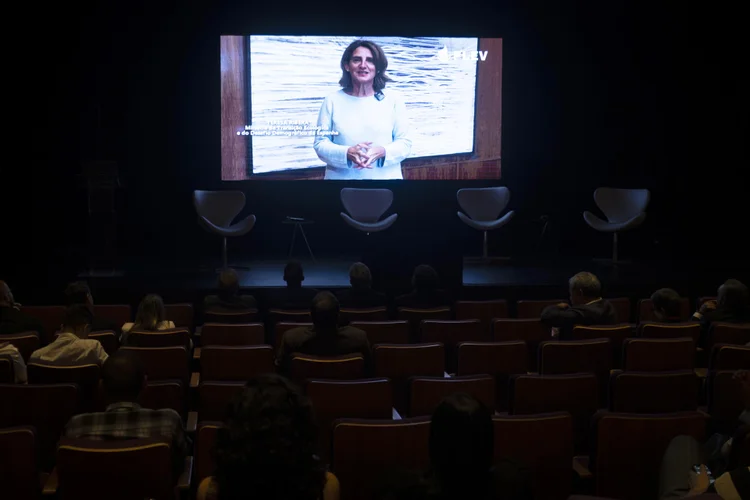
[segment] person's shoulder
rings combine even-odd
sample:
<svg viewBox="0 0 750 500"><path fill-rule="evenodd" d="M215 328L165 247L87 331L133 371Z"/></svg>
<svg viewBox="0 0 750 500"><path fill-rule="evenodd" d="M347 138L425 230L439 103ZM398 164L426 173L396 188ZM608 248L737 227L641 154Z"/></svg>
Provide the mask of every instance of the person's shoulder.
<svg viewBox="0 0 750 500"><path fill-rule="evenodd" d="M351 338L366 339L367 337L366 332L361 329L347 325L348 326L343 326L339 328L339 334L342 335L347 336Z"/></svg>
<svg viewBox="0 0 750 500"><path fill-rule="evenodd" d="M212 305L220 302L218 295L208 295L204 297L204 305Z"/></svg>

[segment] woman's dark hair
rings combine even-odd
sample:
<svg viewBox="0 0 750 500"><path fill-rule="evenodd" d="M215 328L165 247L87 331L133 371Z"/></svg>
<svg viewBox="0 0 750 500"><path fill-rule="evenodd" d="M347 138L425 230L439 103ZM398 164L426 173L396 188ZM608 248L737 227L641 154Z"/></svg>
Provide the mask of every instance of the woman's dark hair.
<svg viewBox="0 0 750 500"><path fill-rule="evenodd" d="M251 379L231 404L225 426L218 432L216 448L216 477L219 500L243 500L250 497L271 500L320 500L326 481L325 469L316 453L317 433L311 403L290 381L278 375L266 374Z"/></svg>
<svg viewBox="0 0 750 500"><path fill-rule="evenodd" d="M362 47L369 49L373 56L373 63L376 70L376 74L373 81L373 88L376 93L384 88L388 82L393 80L385 74L388 66L387 58L382 48L374 42L367 40L356 40L349 45L345 50L342 56L340 64L342 72L342 77L339 83L344 90L352 90L352 82L351 75L346 70L346 64L348 64L354 52L357 48Z"/></svg>
<svg viewBox="0 0 750 500"><path fill-rule="evenodd" d="M738 280L734 279L730 279L718 288L718 306L724 310L740 314L750 312L750 292L747 286Z"/></svg>
<svg viewBox="0 0 750 500"><path fill-rule="evenodd" d="M662 288L653 293L651 297L654 308L665 312L669 317L679 317L681 310L680 296L675 290L667 288Z"/></svg>
<svg viewBox="0 0 750 500"><path fill-rule="evenodd" d="M412 284L416 291L432 291L437 289L439 285L439 278L435 269L428 265L418 265L415 269L412 276Z"/></svg>
<svg viewBox="0 0 750 500"><path fill-rule="evenodd" d="M164 308L164 304L161 296L154 294L150 294L143 298L139 305L136 315L135 321L132 330L157 331L158 325L164 321L165 312Z"/></svg>
<svg viewBox="0 0 750 500"><path fill-rule="evenodd" d="M491 411L483 404L471 395L463 393L457 393L445 398L433 413L430 427L429 448L432 482L444 494L450 497L462 491L471 490L471 494L465 498L483 498L491 487L490 473L493 459L494 435Z"/></svg>

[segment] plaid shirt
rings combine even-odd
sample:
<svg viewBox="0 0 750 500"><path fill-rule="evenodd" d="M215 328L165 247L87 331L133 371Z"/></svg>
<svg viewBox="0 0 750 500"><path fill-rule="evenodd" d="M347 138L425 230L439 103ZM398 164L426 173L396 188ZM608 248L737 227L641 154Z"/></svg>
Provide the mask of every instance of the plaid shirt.
<svg viewBox="0 0 750 500"><path fill-rule="evenodd" d="M72 417L66 427L64 435L68 437L98 440L112 440L163 437L171 444L174 462L174 470L177 475L182 471L185 457L188 455L191 444L189 440L185 435L181 418L178 413L171 409L150 410L141 408L138 404L130 402L119 402L108 406L104 412L82 414Z"/></svg>

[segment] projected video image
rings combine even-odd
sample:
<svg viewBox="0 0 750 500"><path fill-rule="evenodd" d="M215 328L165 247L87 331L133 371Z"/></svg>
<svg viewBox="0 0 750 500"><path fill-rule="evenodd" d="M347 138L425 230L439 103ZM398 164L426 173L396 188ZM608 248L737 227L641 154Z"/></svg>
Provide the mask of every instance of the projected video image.
<svg viewBox="0 0 750 500"><path fill-rule="evenodd" d="M474 38L443 38L288 36L222 36L221 40L222 128L222 180L274 178L344 180L384 180L409 178L404 172L411 167L441 168L441 157L455 170L457 160L488 159L477 155L477 111L484 104L477 101L479 73L485 71L497 81L502 57L500 44ZM499 142L499 88L496 106L492 103L484 116L493 116Z"/></svg>

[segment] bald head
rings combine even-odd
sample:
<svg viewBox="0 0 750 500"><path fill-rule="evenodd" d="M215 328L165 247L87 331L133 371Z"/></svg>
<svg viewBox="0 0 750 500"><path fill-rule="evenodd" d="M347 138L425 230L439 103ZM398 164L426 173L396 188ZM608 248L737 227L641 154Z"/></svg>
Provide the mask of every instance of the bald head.
<svg viewBox="0 0 750 500"><path fill-rule="evenodd" d="M14 300L12 293L9 287L5 281L0 280L0 306L9 307L13 306Z"/></svg>
<svg viewBox="0 0 750 500"><path fill-rule="evenodd" d="M339 307L339 303L336 297L330 292L323 291L319 293L313 298L311 310L311 314L314 325L318 328L334 328L338 326Z"/></svg>
<svg viewBox="0 0 750 500"><path fill-rule="evenodd" d="M112 355L108 357L102 368L101 377L108 398L111 402L130 401L128 402L136 401L146 381L145 371L140 359L133 352L125 350L118 350Z"/></svg>

